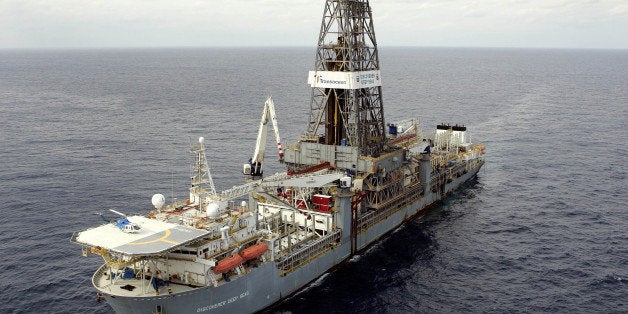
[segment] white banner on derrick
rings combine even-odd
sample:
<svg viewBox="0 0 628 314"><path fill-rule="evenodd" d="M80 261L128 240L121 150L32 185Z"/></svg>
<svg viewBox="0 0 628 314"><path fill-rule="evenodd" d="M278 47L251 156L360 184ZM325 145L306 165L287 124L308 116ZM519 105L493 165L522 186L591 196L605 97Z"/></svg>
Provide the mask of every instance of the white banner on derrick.
<svg viewBox="0 0 628 314"><path fill-rule="evenodd" d="M309 71L308 78L308 83L311 87L326 88L353 89L369 88L372 87L381 86L381 75L379 70L373 70L369 71L346 72L330 71Z"/></svg>

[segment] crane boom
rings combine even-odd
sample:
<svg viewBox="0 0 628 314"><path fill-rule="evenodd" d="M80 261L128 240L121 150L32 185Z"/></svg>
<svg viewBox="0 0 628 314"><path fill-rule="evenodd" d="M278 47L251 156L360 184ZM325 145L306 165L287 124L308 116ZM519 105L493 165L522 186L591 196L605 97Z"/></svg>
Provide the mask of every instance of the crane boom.
<svg viewBox="0 0 628 314"><path fill-rule="evenodd" d="M272 124L278 149L279 159L283 160L284 155L280 138L274 104L272 97L268 97L265 103L259 128L253 157L249 161L249 163L244 165L243 172L245 174L255 176L261 176L263 171L262 168L264 156L267 137L267 131L269 119L272 123Z"/></svg>

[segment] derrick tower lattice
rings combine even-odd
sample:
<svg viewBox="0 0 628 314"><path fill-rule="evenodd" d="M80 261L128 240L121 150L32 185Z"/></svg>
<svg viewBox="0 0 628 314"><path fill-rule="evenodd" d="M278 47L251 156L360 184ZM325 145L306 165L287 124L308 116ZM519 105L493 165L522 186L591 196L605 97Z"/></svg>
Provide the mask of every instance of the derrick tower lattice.
<svg viewBox="0 0 628 314"><path fill-rule="evenodd" d="M377 156L384 150L386 141L381 90L381 78L376 40L373 25L371 9L368 0L326 0L318 42L315 66L315 71L310 71L308 81L312 87L309 123L307 133L308 138L318 138L320 143L330 145L344 145L357 147L361 155Z"/></svg>

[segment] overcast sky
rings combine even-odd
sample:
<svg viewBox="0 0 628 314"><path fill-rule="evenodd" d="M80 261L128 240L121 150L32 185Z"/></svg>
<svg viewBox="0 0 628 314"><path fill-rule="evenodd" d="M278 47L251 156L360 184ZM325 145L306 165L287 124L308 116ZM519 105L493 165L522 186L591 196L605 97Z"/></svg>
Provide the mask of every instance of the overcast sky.
<svg viewBox="0 0 628 314"><path fill-rule="evenodd" d="M315 46L325 0L64 0L0 0L0 48L45 47L115 47L210 46ZM371 0L377 38L379 46L513 47L604 48L628 49L628 0L384 0Z"/></svg>

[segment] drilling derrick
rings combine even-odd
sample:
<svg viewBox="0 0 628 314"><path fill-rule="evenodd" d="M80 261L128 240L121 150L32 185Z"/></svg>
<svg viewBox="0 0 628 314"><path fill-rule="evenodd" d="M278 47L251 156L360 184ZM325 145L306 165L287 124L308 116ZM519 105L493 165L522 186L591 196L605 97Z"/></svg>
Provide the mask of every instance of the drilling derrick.
<svg viewBox="0 0 628 314"><path fill-rule="evenodd" d="M389 155L391 149L388 145L385 130L381 92L381 76L371 10L368 0L326 0L317 46L315 66L308 74L308 83L311 87L309 122L305 134L300 137L296 144L286 148L284 161L289 170L298 173L326 166L337 169L346 169L355 174L365 175L375 172L384 160L380 156ZM389 169L399 167L391 164L384 165Z"/></svg>
<svg viewBox="0 0 628 314"><path fill-rule="evenodd" d="M381 76L371 10L368 0L326 0L316 54L315 69L308 74L308 83L312 88L309 121L306 134L295 144L286 149L284 162L293 173L305 173L327 168L342 170L358 182L354 188L359 191L353 201L356 207L360 204L362 210L385 211L400 205L404 198L417 195L420 186L407 161L405 149L388 143L385 131L381 93Z"/></svg>
<svg viewBox="0 0 628 314"><path fill-rule="evenodd" d="M312 86L311 105L307 137L311 139L316 138L320 144L352 146L358 148L358 154L377 157L384 149L386 137L381 94L381 75L379 69L378 55L371 10L368 0L327 0L324 11L319 37L314 71L310 71L307 82Z"/></svg>
<svg viewBox="0 0 628 314"><path fill-rule="evenodd" d="M371 10L368 0L326 0L316 54L315 69L308 74L308 83L312 88L309 121L306 134L300 137L299 141L286 149L284 160L289 170L296 174L316 171L327 167L342 170L356 180L355 190L359 191L354 198L356 208L360 204L361 210L384 211L397 207L406 198L418 195L420 184L407 159L407 150L396 145L389 145L386 135L381 92L381 76Z"/></svg>

